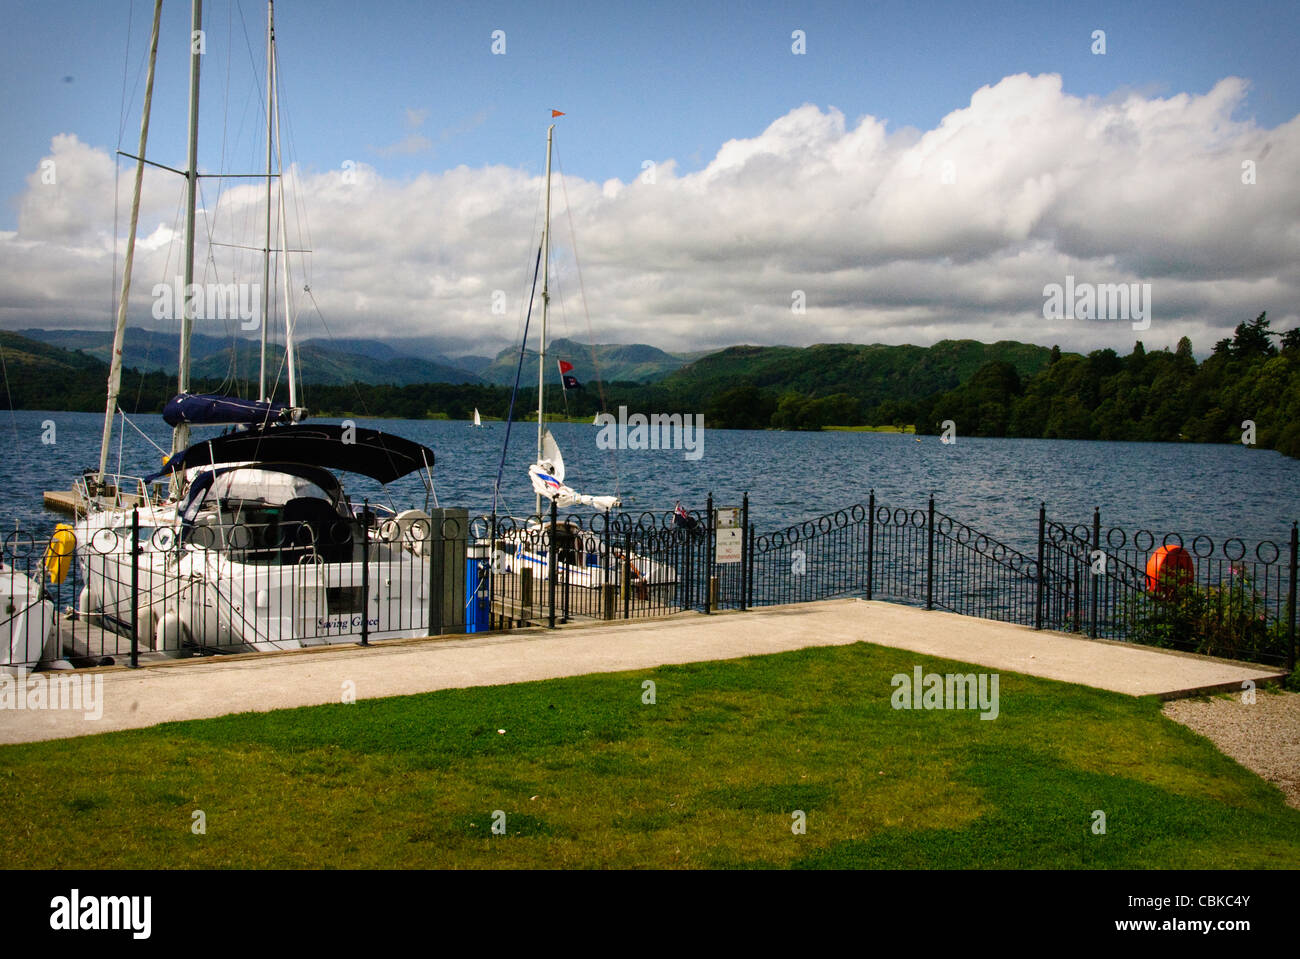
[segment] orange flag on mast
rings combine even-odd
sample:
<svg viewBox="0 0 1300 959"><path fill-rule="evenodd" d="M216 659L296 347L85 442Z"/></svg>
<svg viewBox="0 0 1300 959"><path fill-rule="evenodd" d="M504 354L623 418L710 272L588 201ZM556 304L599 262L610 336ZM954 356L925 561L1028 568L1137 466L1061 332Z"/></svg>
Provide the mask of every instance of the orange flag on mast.
<svg viewBox="0 0 1300 959"><path fill-rule="evenodd" d="M553 118L561 116L566 115L564 112L553 109L551 109L551 117Z"/></svg>

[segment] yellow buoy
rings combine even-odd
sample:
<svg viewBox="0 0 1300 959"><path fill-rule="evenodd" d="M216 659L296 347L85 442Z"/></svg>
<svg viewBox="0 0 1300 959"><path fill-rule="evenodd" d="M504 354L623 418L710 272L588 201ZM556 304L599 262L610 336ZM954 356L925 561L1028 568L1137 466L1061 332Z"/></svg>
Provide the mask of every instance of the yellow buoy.
<svg viewBox="0 0 1300 959"><path fill-rule="evenodd" d="M66 577L71 564L76 545L76 536L72 526L64 523L57 524L46 551L44 563L48 578L55 583L62 583Z"/></svg>

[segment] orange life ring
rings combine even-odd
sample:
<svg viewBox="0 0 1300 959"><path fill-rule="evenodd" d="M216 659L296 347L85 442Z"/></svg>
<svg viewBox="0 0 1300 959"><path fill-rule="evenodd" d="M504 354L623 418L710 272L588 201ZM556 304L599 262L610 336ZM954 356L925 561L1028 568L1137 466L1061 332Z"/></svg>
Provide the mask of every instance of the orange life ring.
<svg viewBox="0 0 1300 959"><path fill-rule="evenodd" d="M1150 557L1146 566L1146 583L1148 592L1156 593L1163 598L1180 586L1194 580L1194 566L1191 556L1183 547L1175 545L1167 545L1159 548Z"/></svg>

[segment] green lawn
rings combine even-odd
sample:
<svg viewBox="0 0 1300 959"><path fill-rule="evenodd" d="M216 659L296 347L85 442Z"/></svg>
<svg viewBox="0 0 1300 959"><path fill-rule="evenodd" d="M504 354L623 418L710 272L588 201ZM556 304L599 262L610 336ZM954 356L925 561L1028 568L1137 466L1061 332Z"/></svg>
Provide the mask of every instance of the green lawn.
<svg viewBox="0 0 1300 959"><path fill-rule="evenodd" d="M152 729L0 748L0 862L9 867L651 867L1160 868L1293 867L1300 862L1300 812L1286 806L1279 791L1218 753L1209 742L1161 716L1159 702L1002 673L999 718L986 722L974 711L895 711L890 703L894 673L980 671L907 652L859 644L735 660L169 724ZM506 835L491 834L493 810L505 812ZM791 832L793 810L806 813L806 835ZM1094 809L1106 813L1106 834L1091 833ZM656 704L642 704L645 679L656 682ZM190 831L195 809L206 815L206 835Z"/></svg>

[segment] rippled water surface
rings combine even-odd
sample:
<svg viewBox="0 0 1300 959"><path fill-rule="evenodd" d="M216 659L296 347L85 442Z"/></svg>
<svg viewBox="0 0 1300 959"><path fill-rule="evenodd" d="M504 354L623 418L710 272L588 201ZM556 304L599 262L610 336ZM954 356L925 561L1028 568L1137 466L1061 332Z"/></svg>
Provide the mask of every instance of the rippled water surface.
<svg viewBox="0 0 1300 959"><path fill-rule="evenodd" d="M1236 445L1158 444L1043 440L962 438L947 446L934 437L842 432L806 433L705 430L702 457L688 460L683 450L598 450L596 426L560 423L552 426L568 467L567 483L584 492L621 494L628 510L662 512L678 502L701 511L711 490L718 505L739 505L741 492L750 491L752 521L761 533L861 501L873 487L880 502L921 508L932 491L939 509L989 534L1021 547L1035 541L1038 502L1045 501L1052 520L1090 523L1093 507L1101 507L1103 524L1224 537L1284 540L1300 511L1300 461ZM84 413L21 411L0 416L0 523L46 532L58 518L42 508L43 489L67 489L80 468L97 464L103 416ZM506 429L501 422L479 430L463 422L360 419L356 422L425 443L436 452L435 489L442 506L464 506L475 512L489 511ZM533 502L526 470L535 450L536 426L514 425L502 480L504 512L529 513ZM141 474L157 467L161 455L130 426L121 440L122 472ZM424 506L422 485L410 476L392 487L389 494L397 507ZM132 421L160 447L170 446L170 430L158 416L139 416ZM344 476L345 486L355 501L366 495L386 501L386 495L368 479ZM115 430L110 470L117 467L119 435ZM52 422L54 443L41 442ZM199 438L219 431L196 431Z"/></svg>

